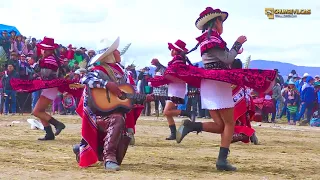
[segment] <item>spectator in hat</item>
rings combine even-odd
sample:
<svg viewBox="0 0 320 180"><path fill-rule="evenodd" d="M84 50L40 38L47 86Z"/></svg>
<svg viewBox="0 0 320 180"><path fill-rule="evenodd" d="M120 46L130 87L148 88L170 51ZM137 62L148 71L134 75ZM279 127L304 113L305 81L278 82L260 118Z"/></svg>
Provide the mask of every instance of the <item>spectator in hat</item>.
<svg viewBox="0 0 320 180"><path fill-rule="evenodd" d="M317 75L313 78L315 78L315 82L318 82L320 80L320 76L318 75Z"/></svg>
<svg viewBox="0 0 320 180"><path fill-rule="evenodd" d="M281 94L281 89L280 80L278 79L276 79L276 83L273 88L272 91L272 98L274 105L274 106L276 110L273 112L272 113L271 121L274 122L275 122L276 114L278 113L279 116L279 105L282 101L283 100Z"/></svg>
<svg viewBox="0 0 320 180"><path fill-rule="evenodd" d="M300 82L300 78L298 74L294 74L293 77L293 81L295 84L296 89L298 89L299 84Z"/></svg>
<svg viewBox="0 0 320 180"><path fill-rule="evenodd" d="M93 58L96 54L94 50L89 50L88 53L89 61L87 63L92 59L90 58Z"/></svg>
<svg viewBox="0 0 320 180"><path fill-rule="evenodd" d="M75 53L74 54L74 60L79 63L83 61L83 51L80 49L76 49Z"/></svg>
<svg viewBox="0 0 320 180"><path fill-rule="evenodd" d="M19 62L19 69L17 69L18 74L19 72L20 79L27 80L29 79L29 74L28 74L30 71L30 67L27 61L26 60L26 56L23 54L21 54Z"/></svg>
<svg viewBox="0 0 320 180"><path fill-rule="evenodd" d="M12 64L14 67L14 69L18 69L19 67L19 58L18 60L19 57L17 53L15 52L11 52L10 55L10 61L9 59L8 64Z"/></svg>
<svg viewBox="0 0 320 180"><path fill-rule="evenodd" d="M144 73L144 78L142 79L141 88L139 88L143 91L139 93L147 95L152 93L153 91L152 92L152 88L148 83L148 79L151 77L149 73L147 72ZM146 101L144 103L144 108L142 112L142 114L145 114L145 116L151 116L151 103Z"/></svg>
<svg viewBox="0 0 320 180"><path fill-rule="evenodd" d="M294 74L292 77L293 81L295 82L299 80L300 78L298 74Z"/></svg>
<svg viewBox="0 0 320 180"><path fill-rule="evenodd" d="M133 64L130 65L126 68L128 72L129 70L132 74L133 79L136 81L137 79L137 73L135 68L137 67Z"/></svg>
<svg viewBox="0 0 320 180"><path fill-rule="evenodd" d="M291 73L289 73L286 83L288 84L291 79L293 78L293 74Z"/></svg>
<svg viewBox="0 0 320 180"><path fill-rule="evenodd" d="M88 55L86 54L87 50L86 48L82 47L80 48L82 52L82 59L86 61L88 63L90 59Z"/></svg>
<svg viewBox="0 0 320 180"><path fill-rule="evenodd" d="M304 73L304 74L299 83L297 88L300 94L302 93L302 87L305 83L306 85L306 78L311 75L307 74L309 73Z"/></svg>
<svg viewBox="0 0 320 180"><path fill-rule="evenodd" d="M2 35L0 39L0 46L2 46L6 54L8 59L9 59L10 53L10 45L11 47L10 39L8 35L8 32L4 30L3 32L2 30Z"/></svg>
<svg viewBox="0 0 320 180"><path fill-rule="evenodd" d="M291 80L288 82L288 86L282 93L282 94L285 99L285 104L287 116L288 124L291 125L295 125L296 123L296 114L298 109L299 95L298 91L296 90L295 85L293 80Z"/></svg>
<svg viewBox="0 0 320 180"><path fill-rule="evenodd" d="M296 74L297 74L295 70L291 70L291 74L295 75Z"/></svg>
<svg viewBox="0 0 320 180"><path fill-rule="evenodd" d="M280 82L281 87L284 83L284 80L282 76L281 77L280 73L278 69L274 69L277 73L279 75L277 75Z"/></svg>
<svg viewBox="0 0 320 180"><path fill-rule="evenodd" d="M288 91L288 83L284 83L283 88L281 90L281 95L283 98L284 103L280 113L279 118L281 119L283 115L285 115L287 111L287 107L285 101L284 93L287 89Z"/></svg>
<svg viewBox="0 0 320 180"><path fill-rule="evenodd" d="M303 125L309 123L312 116L312 112L314 105L314 103L316 100L315 90L313 86L314 80L314 78L310 76L308 76L307 78L306 76L306 81L301 90L301 109L299 114L297 118L298 122L304 114L306 110L307 112L307 120L300 123Z"/></svg>

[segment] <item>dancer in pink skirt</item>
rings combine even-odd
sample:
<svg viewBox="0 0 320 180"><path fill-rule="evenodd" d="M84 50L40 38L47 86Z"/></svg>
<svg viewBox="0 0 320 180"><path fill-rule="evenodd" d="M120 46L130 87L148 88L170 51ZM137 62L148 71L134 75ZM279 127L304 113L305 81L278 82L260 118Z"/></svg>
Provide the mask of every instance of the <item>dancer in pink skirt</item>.
<svg viewBox="0 0 320 180"><path fill-rule="evenodd" d="M172 82L185 82L195 87L200 88L201 102L202 108L208 109L213 120L212 122L193 122L189 120L185 120L177 132L176 139L179 144L185 136L193 131L200 132L202 131L221 134L221 139L220 150L216 166L218 170L235 171L236 167L232 166L227 160L230 145L234 131L235 124L234 117L234 102L232 96L231 84L252 88L261 92L269 92L273 86L276 76L276 72L271 70L245 69L232 69L230 68L235 58L241 51L242 46L248 39L244 36L240 36L235 42L230 50L227 47L227 45L220 35L223 33L223 22L228 18L228 13L220 10L207 7L200 15L195 24L198 29L202 31L202 35L197 38L198 44L192 51L196 49L200 46L201 57L204 64L204 69L181 63L171 64L167 69L163 78L155 78L150 81L153 86L159 86L165 83Z"/></svg>

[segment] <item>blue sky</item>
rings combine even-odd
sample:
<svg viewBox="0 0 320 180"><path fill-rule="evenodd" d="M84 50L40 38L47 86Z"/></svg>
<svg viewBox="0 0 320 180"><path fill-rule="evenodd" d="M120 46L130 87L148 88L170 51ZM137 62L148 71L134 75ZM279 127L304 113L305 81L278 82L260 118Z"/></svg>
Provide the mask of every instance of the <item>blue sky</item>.
<svg viewBox="0 0 320 180"><path fill-rule="evenodd" d="M194 23L201 11L208 6L229 12L229 18L224 24L224 32L222 36L230 48L239 35L246 35L248 40L244 45L244 53L238 56L243 60L250 55L255 59L261 59L293 63L297 65L320 66L320 61L317 60L320 49L320 38L319 34L320 26L320 1L314 0L259 0L240 0L217 1L203 0L199 1L189 0L163 0L159 1L151 0L92 0L88 1L74 0L55 1L41 0L10 0L0 7L1 23L15 26L26 36L31 36L39 38L46 36L55 38L57 42L66 45L71 43L77 46L84 46L95 49L99 40L105 38L112 40L120 35L122 47L131 41L132 45L124 57L125 64L133 62L142 67L150 64L151 59L157 57L164 65L171 59L167 47L167 42L174 42L178 39L185 41L190 50L196 43L195 39L201 32L195 27ZM265 7L277 8L312 9L312 14L308 16L302 16L292 19L282 19L268 20L264 13ZM194 62L201 60L199 51L195 51L188 57Z"/></svg>

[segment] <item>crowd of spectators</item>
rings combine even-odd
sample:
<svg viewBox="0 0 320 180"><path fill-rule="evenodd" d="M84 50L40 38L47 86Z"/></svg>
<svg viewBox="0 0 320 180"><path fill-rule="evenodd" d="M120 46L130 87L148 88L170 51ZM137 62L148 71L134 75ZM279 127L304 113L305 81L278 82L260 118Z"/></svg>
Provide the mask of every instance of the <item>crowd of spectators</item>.
<svg viewBox="0 0 320 180"><path fill-rule="evenodd" d="M14 31L8 32L3 30L0 40L0 44L5 52L7 60L2 66L1 79L1 110L5 115L10 113L13 115L17 113L17 111L31 111L34 107L40 95L40 91L34 92L32 94L22 93L18 93L13 90L10 84L10 79L17 78L28 80L39 78L36 70L38 67L38 61L40 57L40 50L36 47L37 42L36 38L28 39L24 35L19 35ZM61 66L63 74L66 78L75 79L79 79L86 71L85 66L87 63L95 54L94 50L88 50L83 47L77 48L72 46L71 44L66 47L60 44L60 46L55 53L63 62ZM75 114L74 110L76 105L76 102L71 108L62 101L64 96L68 97L67 94L59 94L53 103L52 108L52 113L67 114ZM28 105L28 99L31 99L30 105ZM79 66L84 63L84 68Z"/></svg>
<svg viewBox="0 0 320 180"><path fill-rule="evenodd" d="M269 121L269 115L266 116L265 122L276 122L277 119L280 119L284 116L286 116L289 125L304 125L308 124L316 126L320 125L319 117L318 112L320 108L320 76L318 75L312 76L308 73L304 73L302 77L298 75L294 69L288 76L286 80L278 73L277 81L270 93L264 94L264 98L267 99L272 100L274 106L274 110L271 110L271 121ZM278 71L277 69L274 70Z"/></svg>

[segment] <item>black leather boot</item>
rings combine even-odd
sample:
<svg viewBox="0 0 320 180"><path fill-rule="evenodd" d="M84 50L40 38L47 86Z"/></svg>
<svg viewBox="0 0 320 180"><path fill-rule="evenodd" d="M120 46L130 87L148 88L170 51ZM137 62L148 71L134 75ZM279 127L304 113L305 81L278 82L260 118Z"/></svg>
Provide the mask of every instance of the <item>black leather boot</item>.
<svg viewBox="0 0 320 180"><path fill-rule="evenodd" d="M182 124L177 131L176 135L176 139L177 143L180 143L185 136L191 132L196 131L198 133L202 131L203 130L202 125L202 123L200 122L193 122L189 120L184 120L183 119Z"/></svg>
<svg viewBox="0 0 320 180"><path fill-rule="evenodd" d="M192 112L189 112L185 110L181 110L180 116L185 116L190 118L192 122L196 122L195 121L197 115L196 112L190 111Z"/></svg>
<svg viewBox="0 0 320 180"><path fill-rule="evenodd" d="M44 129L46 133L45 137L43 138L42 138L37 139L41 141L50 140L54 140L55 138L54 134L52 130L51 125L50 125L46 127L44 127Z"/></svg>
<svg viewBox="0 0 320 180"><path fill-rule="evenodd" d="M80 155L80 146L81 145L77 144L73 146L73 151L76 156L76 160L79 164L80 157L79 153Z"/></svg>
<svg viewBox="0 0 320 180"><path fill-rule="evenodd" d="M227 158L227 157L229 153L229 148L220 147L220 149L218 159L216 163L216 166L217 170L224 171L236 171L237 169L237 168L228 163Z"/></svg>
<svg viewBox="0 0 320 180"><path fill-rule="evenodd" d="M56 129L55 136L58 136L61 132L64 128L65 129L66 126L61 122L52 117L49 121L49 123L53 125L55 128Z"/></svg>
<svg viewBox="0 0 320 180"><path fill-rule="evenodd" d="M171 132L170 136L165 139L168 140L175 140L176 138L176 125L170 125L169 128L170 128L170 132Z"/></svg>

